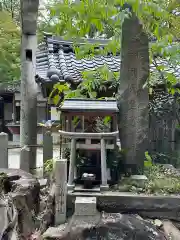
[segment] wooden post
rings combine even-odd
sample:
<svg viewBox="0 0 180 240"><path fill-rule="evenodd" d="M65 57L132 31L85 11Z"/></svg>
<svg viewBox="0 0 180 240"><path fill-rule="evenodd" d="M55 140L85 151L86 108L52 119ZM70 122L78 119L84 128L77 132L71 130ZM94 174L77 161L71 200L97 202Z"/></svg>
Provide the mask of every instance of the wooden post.
<svg viewBox="0 0 180 240"><path fill-rule="evenodd" d="M28 146L30 147L29 156L27 159L30 159L29 166L30 171L36 168L36 148L31 146L37 144L37 85L35 81L36 67L36 60L37 38L36 34L39 0L21 0L21 24L22 28L21 49L21 110L20 133L20 143L21 147ZM21 151L20 159L21 165L23 161L27 161L24 158L23 154Z"/></svg>
<svg viewBox="0 0 180 240"><path fill-rule="evenodd" d="M46 131L46 129L43 129L43 169L44 167L44 166L47 160L53 159L53 139L52 135L50 131ZM43 173L44 175L44 170Z"/></svg>
<svg viewBox="0 0 180 240"><path fill-rule="evenodd" d="M106 157L107 159L106 154L106 146L105 139L103 138L101 138L101 173L102 183L100 187L103 190L108 190L109 188L107 182L107 168Z"/></svg>
<svg viewBox="0 0 180 240"><path fill-rule="evenodd" d="M54 171L55 179L55 224L57 225L65 223L66 219L66 209L67 191L67 160L65 159L58 159L60 160L56 160L55 165Z"/></svg>
<svg viewBox="0 0 180 240"><path fill-rule="evenodd" d="M8 135L6 133L2 132L0 134L0 168L8 168Z"/></svg>
<svg viewBox="0 0 180 240"><path fill-rule="evenodd" d="M74 187L74 176L76 157L76 140L77 139L73 138L71 140L71 146L70 159L69 172L68 183L67 185L68 189L73 189Z"/></svg>

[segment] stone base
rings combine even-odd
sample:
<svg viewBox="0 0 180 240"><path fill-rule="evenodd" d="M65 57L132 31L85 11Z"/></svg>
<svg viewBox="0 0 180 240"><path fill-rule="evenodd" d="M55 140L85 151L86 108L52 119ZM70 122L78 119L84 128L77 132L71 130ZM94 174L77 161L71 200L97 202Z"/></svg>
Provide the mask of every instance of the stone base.
<svg viewBox="0 0 180 240"><path fill-rule="evenodd" d="M148 178L144 175L132 175L130 178L131 181L135 183L136 183L137 187L143 188L148 180Z"/></svg>
<svg viewBox="0 0 180 240"><path fill-rule="evenodd" d="M75 211L74 215L79 216L91 216L96 215L97 212L96 207L96 197L76 197L75 204Z"/></svg>
<svg viewBox="0 0 180 240"><path fill-rule="evenodd" d="M109 189L109 185L101 185L100 188L101 191L108 191Z"/></svg>
<svg viewBox="0 0 180 240"><path fill-rule="evenodd" d="M57 212L55 215L55 225L57 225L64 224L66 221L66 211L65 213L61 213Z"/></svg>
<svg viewBox="0 0 180 240"><path fill-rule="evenodd" d="M75 186L74 184L70 185L71 184L67 184L67 190L74 190Z"/></svg>

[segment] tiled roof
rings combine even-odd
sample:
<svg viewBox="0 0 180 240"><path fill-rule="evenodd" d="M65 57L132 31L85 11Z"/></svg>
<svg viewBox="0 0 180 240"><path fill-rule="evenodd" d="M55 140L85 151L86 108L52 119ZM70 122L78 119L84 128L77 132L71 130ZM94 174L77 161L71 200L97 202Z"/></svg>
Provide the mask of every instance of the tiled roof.
<svg viewBox="0 0 180 240"><path fill-rule="evenodd" d="M92 58L86 58L79 60L76 57L72 47L73 42L69 41L65 41L60 38L59 39L51 37L52 38L47 38L45 44L41 44L37 53L36 61L37 61L36 67L37 71L37 75L39 79L43 82L50 82L67 81L71 81L78 82L82 81L82 72L89 70L94 70L105 65L113 72L118 72L120 69L120 60L119 56L96 56ZM100 45L102 46L107 45L107 40L100 40ZM89 43L96 43L98 42L89 38ZM80 43L83 44L83 42Z"/></svg>
<svg viewBox="0 0 180 240"><path fill-rule="evenodd" d="M13 81L15 82L7 83L0 83L0 93L10 93L19 92L20 90L20 81Z"/></svg>
<svg viewBox="0 0 180 240"><path fill-rule="evenodd" d="M71 81L78 82L82 81L82 72L89 70L94 70L104 65L106 65L111 71L116 72L120 72L120 65L121 61L120 59L120 55L114 56L115 55L101 56L96 56L92 58L85 58L80 60L76 58L72 45L73 45L73 41L66 41L61 38L54 37L50 36L46 36L44 44L39 45L39 49L37 53L37 66L36 64L37 74L36 81L43 83L55 83L61 81ZM163 64L167 65L167 71L172 72L179 78L180 76L180 65L174 66L169 65L168 61L164 60L157 59L158 66ZM98 43L102 47L108 44L108 40L101 40L85 39L90 43ZM151 67L150 72L157 71L154 65L152 63ZM86 43L82 41L80 44L81 45Z"/></svg>
<svg viewBox="0 0 180 240"><path fill-rule="evenodd" d="M66 99L61 107L61 111L97 111L106 111L117 112L118 110L116 100L102 100L78 99Z"/></svg>

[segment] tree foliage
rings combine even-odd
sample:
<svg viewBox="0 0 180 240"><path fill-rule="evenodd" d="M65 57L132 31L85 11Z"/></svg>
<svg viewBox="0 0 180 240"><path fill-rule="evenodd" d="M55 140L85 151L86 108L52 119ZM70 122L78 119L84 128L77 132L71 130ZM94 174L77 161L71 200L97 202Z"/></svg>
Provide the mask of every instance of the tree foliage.
<svg viewBox="0 0 180 240"><path fill-rule="evenodd" d="M142 23L147 34L151 37L156 37L158 40L168 36L179 38L180 34L178 29L180 25L179 15L177 14L180 7L178 1L174 0L167 1L163 0L145 0L141 1L137 0L126 0L128 1L120 0L92 0L94 1L89 0L75 1L65 0L63 1L56 1L48 6L50 11L50 18L51 24L58 34L62 36L73 37L85 37L89 36L93 37L98 36L102 36L108 38L115 37L119 38L122 24L125 18L129 15L128 8L124 7L130 5Z"/></svg>
<svg viewBox="0 0 180 240"><path fill-rule="evenodd" d="M5 11L9 13L13 20L14 21L19 24L20 22L20 0L0 0L0 3L1 11Z"/></svg>
<svg viewBox="0 0 180 240"><path fill-rule="evenodd" d="M16 24L13 20L11 14L8 13L10 12L5 11L1 11L0 14L0 82L7 82L20 79L20 30Z"/></svg>
<svg viewBox="0 0 180 240"><path fill-rule="evenodd" d="M151 76L152 83L160 79L173 84L179 80L172 70L171 73L167 71L167 67L162 61L159 65L159 58L164 58L168 59L168 65L172 65L174 67L180 64L180 57L179 59L180 48L179 43L173 44L172 43L180 38L180 19L179 15L180 9L180 5L178 0L142 0L144 1L136 0L95 0L69 1L71 0L58 1L54 0L48 4L49 14L47 30L54 34L62 36L67 39L74 39L75 45L77 40L82 37L87 38L89 37L94 38L104 38L109 39L109 43L104 51L115 54L120 50L121 40L121 29L124 19L130 16L129 6L131 6L132 11L135 13L143 25L144 30L152 41L150 45L150 62L153 64L157 71L152 73ZM76 56L81 58L88 57L90 50L94 55L100 53L94 50L97 45L93 48L92 44L88 44L82 49L75 48ZM92 79L90 76L88 84L86 80L86 85L92 85Z"/></svg>

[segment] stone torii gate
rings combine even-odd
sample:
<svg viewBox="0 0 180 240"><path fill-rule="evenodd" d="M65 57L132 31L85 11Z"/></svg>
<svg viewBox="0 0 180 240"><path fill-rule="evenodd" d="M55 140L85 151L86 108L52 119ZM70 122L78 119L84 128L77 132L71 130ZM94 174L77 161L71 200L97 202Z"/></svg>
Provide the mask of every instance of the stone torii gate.
<svg viewBox="0 0 180 240"><path fill-rule="evenodd" d="M21 151L20 162L20 168L27 171L30 171L36 168L36 149L32 145L37 145L37 85L35 81L35 77L36 69L35 70L36 62L37 36L36 34L39 0L21 0L21 28L22 32L21 43L21 111L20 134L20 142L21 148L26 151Z"/></svg>
<svg viewBox="0 0 180 240"><path fill-rule="evenodd" d="M75 189L74 188L74 177L76 165L76 143L77 139L99 139L100 143L101 159L101 187L100 185L101 190L108 190L107 177L107 165L106 160L107 162L106 155L106 140L109 139L116 139L119 133L118 131L105 133L94 133L74 132L68 132L60 130L59 131L60 135L64 137L64 138L68 138L71 139L70 156L70 160L69 173L68 182L67 186L69 190Z"/></svg>

